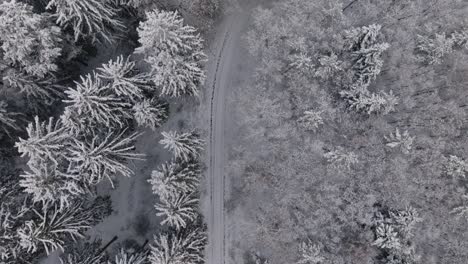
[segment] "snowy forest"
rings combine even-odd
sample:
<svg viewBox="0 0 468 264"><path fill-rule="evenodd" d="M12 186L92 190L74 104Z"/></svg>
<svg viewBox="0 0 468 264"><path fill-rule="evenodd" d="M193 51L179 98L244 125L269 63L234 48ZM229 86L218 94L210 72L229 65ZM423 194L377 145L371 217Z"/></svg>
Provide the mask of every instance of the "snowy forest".
<svg viewBox="0 0 468 264"><path fill-rule="evenodd" d="M464 0L0 0L0 231L0 264L441 264L468 264L468 107L468 64L468 3Z"/></svg>

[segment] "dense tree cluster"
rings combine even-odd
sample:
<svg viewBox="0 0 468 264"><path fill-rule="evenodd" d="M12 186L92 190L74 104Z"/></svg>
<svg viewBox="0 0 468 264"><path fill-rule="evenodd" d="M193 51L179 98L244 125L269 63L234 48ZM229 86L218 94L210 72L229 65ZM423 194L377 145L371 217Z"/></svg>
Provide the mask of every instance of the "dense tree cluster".
<svg viewBox="0 0 468 264"><path fill-rule="evenodd" d="M151 68L150 72L143 72L147 65L138 61L140 55L118 56L94 69L86 61L100 51L98 45L117 45L115 40L136 30L125 30L123 19L131 21L139 19L134 9L121 9L130 6L138 10L151 1L89 0L80 1L56 0L27 1L9 0L0 2L0 87L5 98L0 101L0 140L2 140L0 166L0 262L6 264L20 264L33 263L55 251L63 251L62 264L147 264L148 250L133 252L123 249L112 257L99 240L89 243L87 231L112 213L111 198L98 196L97 185L107 179L112 185L117 175L128 177L134 173L127 163L132 160L143 159L143 155L135 152L135 142L141 134L135 131L136 127L149 128L155 132L169 117L169 105L155 94L156 87L162 95L177 96L185 94L196 95L204 79L203 63L205 59L202 39L195 28L185 25L178 12L150 11L138 30L141 46L137 51ZM198 187L201 171L197 158L201 149L201 141L195 133L178 134L170 133L172 141L163 143L177 154L172 163L162 165L159 173L153 172L153 190L162 196L156 206L158 213L173 230L165 235L174 247L167 247L155 241L151 257L157 262L157 248L167 256L167 249L183 255L180 259L187 263L197 263L201 261L206 238L198 213ZM217 1L208 0L196 3L210 13L219 8ZM103 59L97 55L97 62Z"/></svg>

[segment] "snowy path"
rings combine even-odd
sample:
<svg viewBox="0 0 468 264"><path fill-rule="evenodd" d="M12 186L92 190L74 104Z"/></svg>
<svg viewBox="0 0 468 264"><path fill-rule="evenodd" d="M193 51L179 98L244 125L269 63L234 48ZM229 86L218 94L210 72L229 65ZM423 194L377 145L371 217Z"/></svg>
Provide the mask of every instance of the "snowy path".
<svg viewBox="0 0 468 264"><path fill-rule="evenodd" d="M241 56L235 56L241 41L241 32L248 17L244 12L237 12L226 18L218 33L214 46L214 53L212 57L212 63L208 66L207 87L207 91L211 93L210 98L211 102L210 109L210 135L208 145L208 191L209 199L207 221L208 222L209 242L207 249L207 264L221 264L225 263L225 255L226 251L225 247L224 204L224 189L225 185L224 180L225 175L224 170L225 144L224 146L225 126L225 97L227 90L231 88L231 79L235 74L236 59Z"/></svg>

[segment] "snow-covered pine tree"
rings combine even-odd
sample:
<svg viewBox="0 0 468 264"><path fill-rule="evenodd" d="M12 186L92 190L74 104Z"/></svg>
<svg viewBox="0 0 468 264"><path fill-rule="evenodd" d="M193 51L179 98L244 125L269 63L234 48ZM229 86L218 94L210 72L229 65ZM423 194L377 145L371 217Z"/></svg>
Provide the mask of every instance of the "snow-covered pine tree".
<svg viewBox="0 0 468 264"><path fill-rule="evenodd" d="M389 136L384 136L387 142L386 145L387 146L391 148L398 148L405 154L409 154L412 148L412 146L414 141L414 137L410 136L408 131L405 131L401 134L398 128L396 128L395 132L390 134Z"/></svg>
<svg viewBox="0 0 468 264"><path fill-rule="evenodd" d="M351 169L352 165L359 163L358 157L354 152L348 151L341 147L337 147L336 149L328 152L324 154L324 156L329 163L333 166L339 169L342 169L347 170Z"/></svg>
<svg viewBox="0 0 468 264"><path fill-rule="evenodd" d="M110 132L104 137L100 138L101 135L95 135L89 140L83 141L75 140L75 142L70 150L70 160L74 166L74 172L80 174L85 182L90 185L96 185L104 179L108 179L112 183L112 179L117 175L121 175L129 178L133 173L131 169L127 166L126 161L130 160L141 159L144 155L133 152L135 148L133 144L140 134L135 133L126 137L125 131L118 134Z"/></svg>
<svg viewBox="0 0 468 264"><path fill-rule="evenodd" d="M300 70L306 73L312 70L314 65L313 60L311 56L305 52L299 52L301 53L294 54L290 56L290 61L289 67Z"/></svg>
<svg viewBox="0 0 468 264"><path fill-rule="evenodd" d="M306 130L307 130L311 131L315 133L324 123L322 116L321 117L322 111L317 111L309 110L304 112L302 116L298 119L298 123Z"/></svg>
<svg viewBox="0 0 468 264"><path fill-rule="evenodd" d="M371 244L380 248L394 251L398 251L401 250L402 246L402 242L401 242L397 232L392 225L385 223L379 223L376 227L375 232L376 236L376 240Z"/></svg>
<svg viewBox="0 0 468 264"><path fill-rule="evenodd" d="M380 35L381 25L375 24L370 25L357 28L353 28L344 32L345 48L349 50L356 51L369 48L375 44L379 39Z"/></svg>
<svg viewBox="0 0 468 264"><path fill-rule="evenodd" d="M301 255L299 260L296 264L318 264L322 263L325 259L324 258L321 254L321 247L317 244L313 243L309 238L307 241L303 241L300 246L299 250Z"/></svg>
<svg viewBox="0 0 468 264"><path fill-rule="evenodd" d="M15 235L18 239L18 243L22 253L39 253L45 251L48 255L51 251L59 249L63 251L65 246L78 239L84 237L84 232L101 221L111 213L110 201L110 197L98 197L91 201L85 201L83 198L64 208L61 208L56 204L32 208L31 213L26 218L22 218L21 225L15 228Z"/></svg>
<svg viewBox="0 0 468 264"><path fill-rule="evenodd" d="M339 60L337 55L334 53L332 51L330 55L323 55L318 59L319 63L318 67L315 70L315 71L314 75L325 80L332 77L334 74L338 72L343 70L342 68L342 64L343 62Z"/></svg>
<svg viewBox="0 0 468 264"><path fill-rule="evenodd" d="M198 86L203 83L205 76L204 72L200 64L200 60L187 56L176 54L172 54L168 51L162 51L152 56L145 59L152 66L152 79L156 85L161 89L161 95L164 96L178 97L184 95L198 95L199 91Z"/></svg>
<svg viewBox="0 0 468 264"><path fill-rule="evenodd" d="M0 124L2 131L8 135L10 135L10 130L18 130L20 129L16 123L16 117L20 114L18 113L8 111L7 107L8 105L5 101L1 100L0 101Z"/></svg>
<svg viewBox="0 0 468 264"><path fill-rule="evenodd" d="M48 254L55 250L60 249L62 250L68 240L75 240L83 237L83 232L91 227L92 215L83 210L83 204L80 202L61 209L57 206L42 207L42 211L32 210L36 213L37 221L29 220L24 223L22 227L18 229L18 235L20 239L20 245L23 250L27 252L35 252L43 248Z"/></svg>
<svg viewBox="0 0 468 264"><path fill-rule="evenodd" d="M62 96L61 91L62 87L56 84L56 78L53 76L46 76L43 78L39 78L32 75L29 75L14 68L10 68L4 72L3 81L8 85L13 88L18 90L21 93L26 95L28 99L32 98L35 99L40 98L46 105ZM35 103L37 102L29 100L29 103Z"/></svg>
<svg viewBox="0 0 468 264"><path fill-rule="evenodd" d="M388 93L384 92L377 93L373 93L368 90L368 84L358 81L351 86L350 89L340 91L340 96L346 100L350 107L360 112L363 112L369 115L374 114L387 114L395 110L395 108L398 103L398 98L394 96L392 90Z"/></svg>
<svg viewBox="0 0 468 264"><path fill-rule="evenodd" d="M124 120L131 117L129 109L131 105L123 101L109 92L111 88L110 84L103 84L102 80L95 74L89 74L84 77L82 75L80 83L76 82L76 88L70 88L64 92L68 95L68 99L62 101L69 104L65 110L65 114L70 116L63 118L64 124L70 127L75 127L75 129L84 129L80 126L95 126L98 124L104 125L107 127L112 127L115 125L122 127L124 126Z"/></svg>
<svg viewBox="0 0 468 264"><path fill-rule="evenodd" d="M382 53L389 48L389 43L377 43L368 48L358 50L353 52L352 54L355 60L353 65L353 69L359 81L361 81L365 83L369 83L373 80L380 74L383 64Z"/></svg>
<svg viewBox="0 0 468 264"><path fill-rule="evenodd" d="M144 254L140 253L133 254L128 252L124 251L124 249L121 249L112 262L108 262L108 264L142 264L146 263L147 258Z"/></svg>
<svg viewBox="0 0 468 264"><path fill-rule="evenodd" d="M19 138L19 141L15 144L22 157L28 156L29 160L28 164L34 168L34 164L40 160L49 160L58 165L58 160L66 156L66 150L70 139L70 135L60 121L54 121L53 118L49 118L48 122L40 122L38 117L36 116L33 123L30 122L26 130L28 135L28 139Z"/></svg>
<svg viewBox="0 0 468 264"><path fill-rule="evenodd" d="M380 73L383 63L381 56L384 51L389 48L389 44L385 42L378 43L381 37L381 32L380 34L381 27L380 25L372 24L372 25L355 28L345 31L344 35L345 43L345 48L351 51L354 59L353 68L358 82L359 81L368 84Z"/></svg>
<svg viewBox="0 0 468 264"><path fill-rule="evenodd" d="M161 198L160 203L155 204L155 209L158 211L156 215L165 218L161 223L162 225L167 224L179 230L186 227L188 224L196 219L198 215L197 206L199 199L194 197L193 198L193 194L180 192L173 195L166 196Z"/></svg>
<svg viewBox="0 0 468 264"><path fill-rule="evenodd" d="M203 149L203 140L200 139L198 134L193 131L184 133L178 133L174 131L167 132L162 132L163 139L158 142L164 146L164 147L173 153L176 159L181 159L187 161L198 158L198 157Z"/></svg>
<svg viewBox="0 0 468 264"><path fill-rule="evenodd" d="M113 6L111 1L107 0L50 0L47 9L55 11L57 19L56 21L60 26L73 29L75 41L77 41L81 38L90 38L93 42L102 39L109 42L112 42L113 38L111 29L116 30L124 29L123 23L117 19L117 9Z"/></svg>
<svg viewBox="0 0 468 264"><path fill-rule="evenodd" d="M413 244L410 239L413 235L413 230L416 224L422 221L415 209L411 207L408 207L403 210L388 209L377 212L373 220L373 228L376 238L373 244L383 250L384 254L389 256L393 256L392 259L409 260L414 260L416 257ZM412 263L414 262L403 262L401 263Z"/></svg>
<svg viewBox="0 0 468 264"><path fill-rule="evenodd" d="M46 75L57 70L56 60L61 54L61 32L59 27L53 25L49 18L46 14L37 14L33 13L32 6L13 0L8 1L3 1L0 5L0 19L3 23L0 23L0 41L3 60L12 66L17 66L23 70L29 75L42 78Z"/></svg>
<svg viewBox="0 0 468 264"><path fill-rule="evenodd" d="M25 192L31 195L33 203L40 202L44 205L46 204L55 203L59 205L59 208L64 208L70 205L73 199L75 199L78 195L86 193L80 181L81 180L79 175L68 174L67 172L62 172L58 169L58 165L52 161L47 159L42 159L37 161L31 166L29 166L29 170L20 175L21 179L19 183L21 187L23 187Z"/></svg>
<svg viewBox="0 0 468 264"><path fill-rule="evenodd" d="M204 82L205 76L202 67L202 63L206 57L203 51L202 39L194 27L184 25L183 20L177 12L171 12L155 10L146 13L147 20L140 23L138 30L140 46L135 52L144 56L145 60L152 68L153 81L161 90L161 94L175 97L183 95L198 95L198 86Z"/></svg>
<svg viewBox="0 0 468 264"><path fill-rule="evenodd" d="M116 60L111 60L97 69L99 78L106 81L110 82L111 89L116 96L120 97L126 101L134 102L139 101L144 98L142 90L150 88L149 81L150 76L146 74L138 73L135 67L135 62L131 61L129 57L125 58L122 56L118 56Z"/></svg>
<svg viewBox="0 0 468 264"><path fill-rule="evenodd" d="M66 254L60 257L61 264L106 264L108 259L107 255L103 251L100 255L101 240L96 240L92 242L85 242L77 243L69 249L67 246Z"/></svg>
<svg viewBox="0 0 468 264"><path fill-rule="evenodd" d="M133 111L133 115L136 121L139 126L151 128L153 130L159 127L167 120L169 112L168 104L159 101L154 99L144 99L143 101L135 103L132 109Z"/></svg>
<svg viewBox="0 0 468 264"><path fill-rule="evenodd" d="M151 250L149 258L148 258L151 264L171 264L176 263L193 264L197 264L204 260L203 255L206 242L206 233L199 229L194 229L190 230L185 230L185 232L180 232L176 235L172 234L163 234L158 237L154 236L154 244L150 246Z"/></svg>
<svg viewBox="0 0 468 264"><path fill-rule="evenodd" d="M161 165L158 169L152 172L151 177L148 181L152 186L153 193L160 196L164 199L170 196L174 196L181 192L184 193L192 193L197 190L199 183L201 170L200 165L196 162L176 162L167 162Z"/></svg>
<svg viewBox="0 0 468 264"><path fill-rule="evenodd" d="M421 60L429 63L430 64L437 64L441 63L443 57L448 54L452 52L455 43L455 39L451 37L447 37L445 33L435 34L435 36L431 37L419 35L417 37L417 43L416 49L422 53Z"/></svg>

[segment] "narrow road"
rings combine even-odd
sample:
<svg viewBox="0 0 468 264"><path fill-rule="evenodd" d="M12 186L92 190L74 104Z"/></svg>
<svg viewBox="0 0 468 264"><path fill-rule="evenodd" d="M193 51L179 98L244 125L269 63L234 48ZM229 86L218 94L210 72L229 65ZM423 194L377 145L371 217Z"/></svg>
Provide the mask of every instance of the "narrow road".
<svg viewBox="0 0 468 264"><path fill-rule="evenodd" d="M209 200L207 217L209 242L207 248L206 254L208 264L224 264L226 251L225 244L225 227L224 222L225 218L224 205L225 172L224 168L225 148L224 140L225 132L225 105L226 93L231 87L231 82L233 77L237 77L235 72L239 57L236 53L241 41L241 32L248 17L247 14L240 12L228 16L220 27L212 48L213 53L211 57L211 63L208 67L208 73L206 85L209 93L210 107L210 136L208 144L208 190Z"/></svg>

